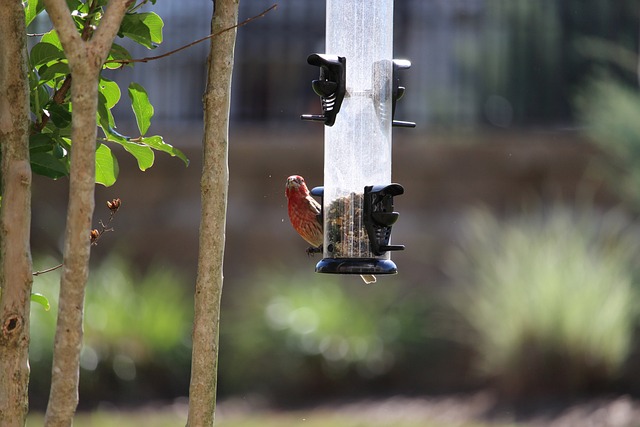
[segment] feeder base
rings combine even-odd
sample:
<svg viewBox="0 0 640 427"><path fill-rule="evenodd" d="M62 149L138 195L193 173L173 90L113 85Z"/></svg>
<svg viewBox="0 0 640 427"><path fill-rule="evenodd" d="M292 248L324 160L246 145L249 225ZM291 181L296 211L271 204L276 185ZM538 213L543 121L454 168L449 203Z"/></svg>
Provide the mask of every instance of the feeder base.
<svg viewBox="0 0 640 427"><path fill-rule="evenodd" d="M392 274L397 274L397 266L393 261L385 259L369 258L323 258L316 266L315 271L318 273L343 274L373 274L377 275Z"/></svg>

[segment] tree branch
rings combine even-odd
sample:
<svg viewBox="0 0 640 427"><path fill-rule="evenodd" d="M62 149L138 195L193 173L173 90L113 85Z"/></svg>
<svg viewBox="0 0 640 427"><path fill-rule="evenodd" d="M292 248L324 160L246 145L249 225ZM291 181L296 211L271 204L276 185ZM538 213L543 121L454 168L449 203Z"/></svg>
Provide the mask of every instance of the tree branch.
<svg viewBox="0 0 640 427"><path fill-rule="evenodd" d="M113 221L113 220L121 205L121 199L117 198L106 202L107 206L110 211L110 216L106 225L104 224L102 220L99 221L100 229L95 229L91 230L90 235L90 240L91 246L95 246L104 233L114 231L113 227L109 227ZM55 266L41 270L33 272L32 275L37 276L51 272L63 267L62 263Z"/></svg>
<svg viewBox="0 0 640 427"><path fill-rule="evenodd" d="M234 30L247 24L255 20L263 17L268 13L277 8L277 2L259 14L245 20L232 26L220 30L216 32L173 50L160 55L147 57L136 59L117 59L106 61L106 63L116 63L124 65L132 63L144 63L160 59L167 57L205 41L211 39L229 31Z"/></svg>
<svg viewBox="0 0 640 427"><path fill-rule="evenodd" d="M134 3L134 0L111 0L107 7L104 15L100 21L100 23L93 36L90 43L90 50L95 60L99 62L97 66L102 67L120 27L124 15L131 4Z"/></svg>
<svg viewBox="0 0 640 427"><path fill-rule="evenodd" d="M61 43L71 66L72 60L67 52L73 52L74 58L84 54L84 49L81 49L82 43L81 35L77 31L68 6L65 0L44 0L45 8L56 30Z"/></svg>
<svg viewBox="0 0 640 427"><path fill-rule="evenodd" d="M64 266L63 265L62 263L52 267L42 270L40 270L32 273L33 276L39 276L39 275L48 273L56 270Z"/></svg>

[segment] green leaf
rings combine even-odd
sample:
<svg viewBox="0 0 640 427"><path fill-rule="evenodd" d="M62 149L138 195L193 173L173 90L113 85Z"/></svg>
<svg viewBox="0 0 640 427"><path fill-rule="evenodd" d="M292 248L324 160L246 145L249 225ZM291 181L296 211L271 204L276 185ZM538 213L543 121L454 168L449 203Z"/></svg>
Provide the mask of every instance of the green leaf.
<svg viewBox="0 0 640 427"><path fill-rule="evenodd" d="M98 94L97 118L98 124L103 130L107 135L107 132L115 127L115 121L108 105L109 103L104 93L100 92Z"/></svg>
<svg viewBox="0 0 640 427"><path fill-rule="evenodd" d="M31 50L30 55L30 59L32 67L36 67L47 63L53 61L59 60L65 57L62 50L56 46L52 44L44 42L38 42Z"/></svg>
<svg viewBox="0 0 640 427"><path fill-rule="evenodd" d="M61 135L55 135L55 140L57 145L58 145L62 148L67 151L71 151L71 142L70 135L66 137Z"/></svg>
<svg viewBox="0 0 640 427"><path fill-rule="evenodd" d="M40 79L39 81L40 85L55 79L62 78L70 73L68 64L65 62L58 62L48 65L43 65L38 69Z"/></svg>
<svg viewBox="0 0 640 427"><path fill-rule="evenodd" d="M101 77L99 84L99 92L104 96L107 108L112 109L117 103L120 100L121 94L118 84L114 82L103 77Z"/></svg>
<svg viewBox="0 0 640 427"><path fill-rule="evenodd" d="M83 5L80 0L66 0L67 5L69 8L69 10L73 11L78 9L82 7Z"/></svg>
<svg viewBox="0 0 640 427"><path fill-rule="evenodd" d="M128 91L130 99L131 99L132 107L141 136L143 136L147 131L150 125L150 120L154 113L154 109L149 100L146 90L139 84L132 82L129 86Z"/></svg>
<svg viewBox="0 0 640 427"><path fill-rule="evenodd" d="M113 155L111 149L104 144L99 144L96 151L96 183L101 184L108 187L114 184L119 173L119 168L117 160Z"/></svg>
<svg viewBox="0 0 640 427"><path fill-rule="evenodd" d="M51 121L55 124L57 128L62 129L69 127L71 124L71 120L72 118L71 113L68 109L61 105L51 102L47 108Z"/></svg>
<svg viewBox="0 0 640 427"><path fill-rule="evenodd" d="M140 138L140 142L149 146L156 150L164 152L176 157L180 158L185 164L187 166L189 165L189 161L183 152L169 144L165 143L162 136L157 135L155 136Z"/></svg>
<svg viewBox="0 0 640 427"><path fill-rule="evenodd" d="M161 18L156 14L152 12L127 14L123 19L120 29L120 34L129 38L139 44L151 49L156 47L155 43L161 43L163 38L162 34L163 22Z"/></svg>
<svg viewBox="0 0 640 427"><path fill-rule="evenodd" d="M163 39L163 28L164 24L160 16L153 12L147 12L138 14L144 23L149 29L151 37L151 41L158 44L162 43Z"/></svg>
<svg viewBox="0 0 640 427"><path fill-rule="evenodd" d="M26 26L28 27L38 14L44 9L44 3L38 0L27 0L27 4L25 8L25 16Z"/></svg>
<svg viewBox="0 0 640 427"><path fill-rule="evenodd" d="M33 172L54 179L69 175L68 164L68 159L67 157L60 159L55 156L53 152L35 152L30 154L30 161Z"/></svg>
<svg viewBox="0 0 640 427"><path fill-rule="evenodd" d="M39 293L32 293L31 296L31 301L39 304L43 306L46 312L50 310L50 305L48 299L43 295Z"/></svg>
<svg viewBox="0 0 640 427"><path fill-rule="evenodd" d="M55 140L51 136L51 134L45 133L36 133L29 136L29 149L31 154L38 152L47 152L52 150L55 144Z"/></svg>
<svg viewBox="0 0 640 427"><path fill-rule="evenodd" d="M128 50L121 46L113 42L112 47L107 59L107 63L105 65L106 68L111 69L116 69L120 68L123 64L117 63L108 63L109 60L129 60L132 58ZM125 65L133 67L133 63L125 64Z"/></svg>
<svg viewBox="0 0 640 427"><path fill-rule="evenodd" d="M50 99L50 95L46 88L42 86L38 86L34 91L33 88L30 92L30 107L32 112L39 118L42 113L41 109L48 103ZM38 106L40 111L36 111L36 106Z"/></svg>
<svg viewBox="0 0 640 427"><path fill-rule="evenodd" d="M58 159L63 159L68 156L68 150L63 147L63 146L59 144L55 144L53 148L53 155Z"/></svg>
<svg viewBox="0 0 640 427"><path fill-rule="evenodd" d="M150 147L133 142L128 141L117 141L118 144L122 145L124 149L136 158L140 170L144 171L152 166L154 162L154 155L153 151Z"/></svg>
<svg viewBox="0 0 640 427"><path fill-rule="evenodd" d="M152 166L154 162L154 155L153 151L149 146L130 141L130 138L120 134L112 127L107 123L99 123L100 127L103 131L107 140L119 144L128 152L136 158L139 169L143 171Z"/></svg>
<svg viewBox="0 0 640 427"><path fill-rule="evenodd" d="M51 44L57 47L61 50L62 50L62 46L56 31L55 30L51 30L43 35L40 41L40 42L45 43Z"/></svg>

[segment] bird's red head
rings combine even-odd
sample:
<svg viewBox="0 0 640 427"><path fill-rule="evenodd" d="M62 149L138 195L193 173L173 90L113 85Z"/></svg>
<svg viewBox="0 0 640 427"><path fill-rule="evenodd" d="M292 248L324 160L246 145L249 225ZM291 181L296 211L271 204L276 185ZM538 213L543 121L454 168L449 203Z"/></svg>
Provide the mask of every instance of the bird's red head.
<svg viewBox="0 0 640 427"><path fill-rule="evenodd" d="M285 190L285 194L288 198L292 195L297 193L297 194L303 196L301 197L305 197L310 194L308 188L306 185L304 178L298 175L292 175L287 178L286 186Z"/></svg>

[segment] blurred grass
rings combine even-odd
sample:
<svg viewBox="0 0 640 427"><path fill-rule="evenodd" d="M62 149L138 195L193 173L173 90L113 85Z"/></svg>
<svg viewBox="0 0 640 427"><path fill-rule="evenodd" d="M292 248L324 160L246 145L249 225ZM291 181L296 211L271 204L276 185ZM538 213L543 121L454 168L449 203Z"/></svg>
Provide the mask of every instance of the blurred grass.
<svg viewBox="0 0 640 427"><path fill-rule="evenodd" d="M220 373L221 388L225 393L238 394L252 391L269 395L279 395L288 400L309 397L308 393L354 392L366 382L385 376L397 366L406 362L405 357L425 345L429 314L433 302L426 301L426 296L413 294L394 283L378 284L374 287L364 287L356 276L346 277L308 272L295 272L274 266L270 269L258 272L247 283L251 284L250 292L236 293L237 299L227 299L221 318Z"/></svg>
<svg viewBox="0 0 640 427"><path fill-rule="evenodd" d="M322 275L271 266L256 272L226 295L222 313L219 382L219 395L224 396L247 393L257 393L287 403L342 393L347 394L415 390L432 379L432 371L445 372L440 367L451 359L442 346L429 339L430 317L435 302L420 290L411 291L395 277L385 278L386 283L373 287L364 287L357 276ZM166 265L150 267L146 272L138 271L124 256L112 256L92 268L86 293L85 332L81 361L80 390L82 410L94 409L101 402L140 404L148 401L172 399L187 394L190 364L190 323L192 307L189 287L181 276ZM31 372L30 395L33 409L43 410L48 395L59 282L59 271L35 277L34 289L49 298L52 310L46 312L40 304L33 304L31 314L32 339L30 353ZM56 260L36 259L35 268L40 270L55 264ZM412 368L426 360L438 362L417 372Z"/></svg>
<svg viewBox="0 0 640 427"><path fill-rule="evenodd" d="M133 266L124 258L116 255L106 259L90 273L86 291L84 330L84 346L97 353L96 358L110 354L124 354L136 360L143 360L151 353L168 351L176 346L187 345L183 338L190 335L191 305L185 280L174 270L166 266L153 266L146 275L135 272ZM45 311L38 305L32 309L32 341L30 349L32 359L38 360L41 356L51 351L56 319L60 274L59 270L34 278L34 291L43 294L51 302L51 311ZM49 259L35 261L36 266L54 265L56 261Z"/></svg>
<svg viewBox="0 0 640 427"><path fill-rule="evenodd" d="M80 361L80 393L83 403L94 405L99 401L137 401L186 394L188 387L190 360L190 339L192 308L190 290L183 277L168 265L154 265L144 274L135 270L133 265L123 257L115 255L107 258L90 271L85 300L84 338ZM36 407L42 406L48 397L57 310L60 270L34 277L34 291L43 294L50 301L51 309L46 312L40 304L32 304L31 320L30 366L32 371L29 388L30 396ZM55 265L55 260L37 257L34 263L36 270Z"/></svg>
<svg viewBox="0 0 640 427"><path fill-rule="evenodd" d="M634 284L633 263L638 254L638 241L631 224L615 211L603 216L595 213L576 212L562 207L553 207L547 212L535 212L501 221L484 210L477 210L470 216L467 240L451 261L450 269L456 281L469 285L461 291L458 287L452 298L453 305L465 322L469 333L462 338L471 342L478 355L480 369L506 393L512 395L526 395L532 393L560 393L582 391L601 386L614 378L629 354L638 312L634 302L638 296Z"/></svg>

